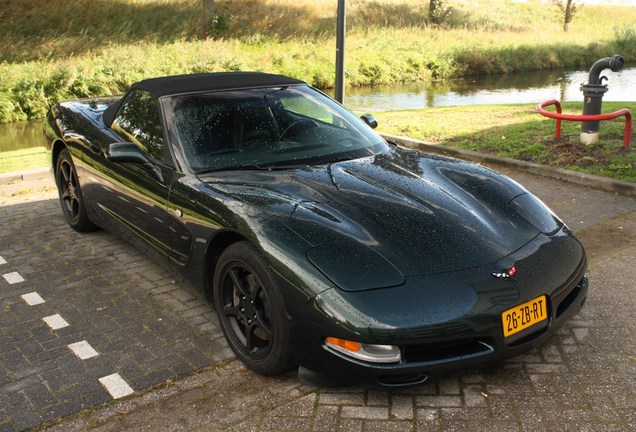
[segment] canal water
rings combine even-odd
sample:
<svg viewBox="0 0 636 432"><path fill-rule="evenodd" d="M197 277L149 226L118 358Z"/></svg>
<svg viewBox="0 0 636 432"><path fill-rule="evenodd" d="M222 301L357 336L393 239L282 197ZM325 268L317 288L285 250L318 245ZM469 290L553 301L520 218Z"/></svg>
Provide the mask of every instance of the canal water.
<svg viewBox="0 0 636 432"><path fill-rule="evenodd" d="M588 71L535 71L515 74L478 76L425 85L419 84L385 87L376 87L347 89L345 93L345 105L357 112L371 112L401 110L431 107L495 104L528 103L537 103L552 99L563 101L583 101L580 85L588 82ZM609 91L603 97L603 101L636 101L636 66L617 73L606 70L600 75L609 78L603 83L608 85Z"/></svg>
<svg viewBox="0 0 636 432"><path fill-rule="evenodd" d="M588 81L588 71L538 71L524 73L500 75L477 76L437 83L363 88L350 88L345 91L345 105L357 113L400 110L447 106L521 103L537 103L550 99L558 99L562 101L582 101L582 95L579 86ZM0 152L40 146L44 145L44 137L42 131L42 121L32 121L0 124ZM636 67L630 67L617 74L607 70L601 74L609 79L603 82L609 85L609 90L604 96L603 101L636 101Z"/></svg>

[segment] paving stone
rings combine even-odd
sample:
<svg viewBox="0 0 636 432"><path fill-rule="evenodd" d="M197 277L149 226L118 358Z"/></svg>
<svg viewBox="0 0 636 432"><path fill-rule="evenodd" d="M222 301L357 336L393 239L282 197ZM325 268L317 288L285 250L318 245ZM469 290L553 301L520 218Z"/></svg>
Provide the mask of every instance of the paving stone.
<svg viewBox="0 0 636 432"><path fill-rule="evenodd" d="M307 431L311 429L311 419L307 418L281 417L268 417L261 424L259 430L264 431Z"/></svg>
<svg viewBox="0 0 636 432"><path fill-rule="evenodd" d="M416 424L417 426L417 430L430 431L435 431L441 429L441 413L438 409L426 408L419 408L416 412L417 420Z"/></svg>
<svg viewBox="0 0 636 432"><path fill-rule="evenodd" d="M317 407L312 430L315 432L331 432L337 430L338 418L338 414L339 408L335 406L322 405Z"/></svg>
<svg viewBox="0 0 636 432"><path fill-rule="evenodd" d="M346 419L342 419L339 425L338 431L343 432L363 432L364 421L362 420Z"/></svg>
<svg viewBox="0 0 636 432"><path fill-rule="evenodd" d="M413 397L409 396L391 395L390 415L394 418L402 420L407 419L413 419L414 413L414 404Z"/></svg>
<svg viewBox="0 0 636 432"><path fill-rule="evenodd" d="M368 420L364 422L363 430L366 432L409 432L414 430L414 426L412 422L404 421L370 421Z"/></svg>
<svg viewBox="0 0 636 432"><path fill-rule="evenodd" d="M8 406L6 410L7 415L10 419L15 431L21 431L33 427L41 422L41 417L38 412L34 409L28 401L24 400L19 402L18 404Z"/></svg>
<svg viewBox="0 0 636 432"><path fill-rule="evenodd" d="M382 391L369 391L366 395L366 399L365 406L387 406L389 403L389 393Z"/></svg>
<svg viewBox="0 0 636 432"><path fill-rule="evenodd" d="M458 396L418 396L416 399L417 406L434 407L458 407L463 405L462 397Z"/></svg>
<svg viewBox="0 0 636 432"><path fill-rule="evenodd" d="M316 395L311 394L301 398L293 400L293 402L287 404L283 404L271 411L271 415L284 416L311 417L313 415L316 405Z"/></svg>
<svg viewBox="0 0 636 432"><path fill-rule="evenodd" d="M380 407L358 406L354 406L348 405L342 407L342 416L346 418L376 419L388 419L388 407Z"/></svg>
<svg viewBox="0 0 636 432"><path fill-rule="evenodd" d="M483 386L470 385L472 386L464 386L463 391L464 404L468 407L482 407L487 406L487 395L484 391Z"/></svg>
<svg viewBox="0 0 636 432"><path fill-rule="evenodd" d="M460 387L457 378L449 378L442 380L438 383L439 387L439 394L446 395L460 395Z"/></svg>
<svg viewBox="0 0 636 432"><path fill-rule="evenodd" d="M326 391L320 392L319 403L322 404L349 405L356 405L361 406L364 404L364 400L365 396L364 393L333 393Z"/></svg>
<svg viewBox="0 0 636 432"><path fill-rule="evenodd" d="M47 385L46 385L39 382L34 385L23 390L22 391L32 406L44 408L57 403L57 399L51 392Z"/></svg>

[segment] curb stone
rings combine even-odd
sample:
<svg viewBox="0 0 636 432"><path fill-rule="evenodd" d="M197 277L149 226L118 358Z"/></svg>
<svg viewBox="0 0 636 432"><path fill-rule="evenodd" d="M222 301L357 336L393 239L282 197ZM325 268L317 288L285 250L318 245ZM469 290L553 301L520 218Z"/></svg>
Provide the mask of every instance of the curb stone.
<svg viewBox="0 0 636 432"><path fill-rule="evenodd" d="M42 180L46 179L51 178L51 168L38 168L34 169L0 174L0 185L8 184L13 183L20 181L33 181Z"/></svg>

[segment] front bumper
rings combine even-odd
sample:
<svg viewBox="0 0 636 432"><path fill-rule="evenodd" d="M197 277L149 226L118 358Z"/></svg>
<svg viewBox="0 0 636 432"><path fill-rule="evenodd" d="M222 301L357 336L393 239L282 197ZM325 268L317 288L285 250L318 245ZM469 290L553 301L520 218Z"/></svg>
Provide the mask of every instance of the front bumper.
<svg viewBox="0 0 636 432"><path fill-rule="evenodd" d="M403 287L354 293L344 293L337 289L326 291L315 299L313 311L320 314L297 322L292 328L292 342L298 363L305 368L346 384L387 388L417 385L431 378L437 378L519 355L546 341L560 326L579 312L587 299L588 281L585 275L587 261L581 244L565 231L551 237L538 238L492 268L506 268L513 261L519 270L514 279L503 281L483 276L486 269L472 269L444 276L445 285L440 288L440 278L435 276L412 278ZM503 338L501 313L509 308L539 296L546 295L548 302L548 326L529 327L520 338ZM401 363L381 364L360 361L326 347L323 341L327 335L366 343L396 345L402 350Z"/></svg>

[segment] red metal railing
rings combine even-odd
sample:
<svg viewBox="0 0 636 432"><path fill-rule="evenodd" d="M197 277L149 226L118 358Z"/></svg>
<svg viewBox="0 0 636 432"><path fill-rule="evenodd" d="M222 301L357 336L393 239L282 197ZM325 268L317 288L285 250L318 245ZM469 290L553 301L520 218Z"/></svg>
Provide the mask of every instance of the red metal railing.
<svg viewBox="0 0 636 432"><path fill-rule="evenodd" d="M560 102L557 100L553 99L538 104L536 107L536 111L543 116L556 119L555 137L560 139L561 133L561 120L576 121L582 122L585 121L599 121L613 119L624 115L626 120L625 124L624 141L623 146L626 150L629 147L630 141L632 122L631 112L627 109L622 109L609 114L587 115L562 114L562 108ZM544 110L546 109L543 108L550 105L556 105L556 113Z"/></svg>

